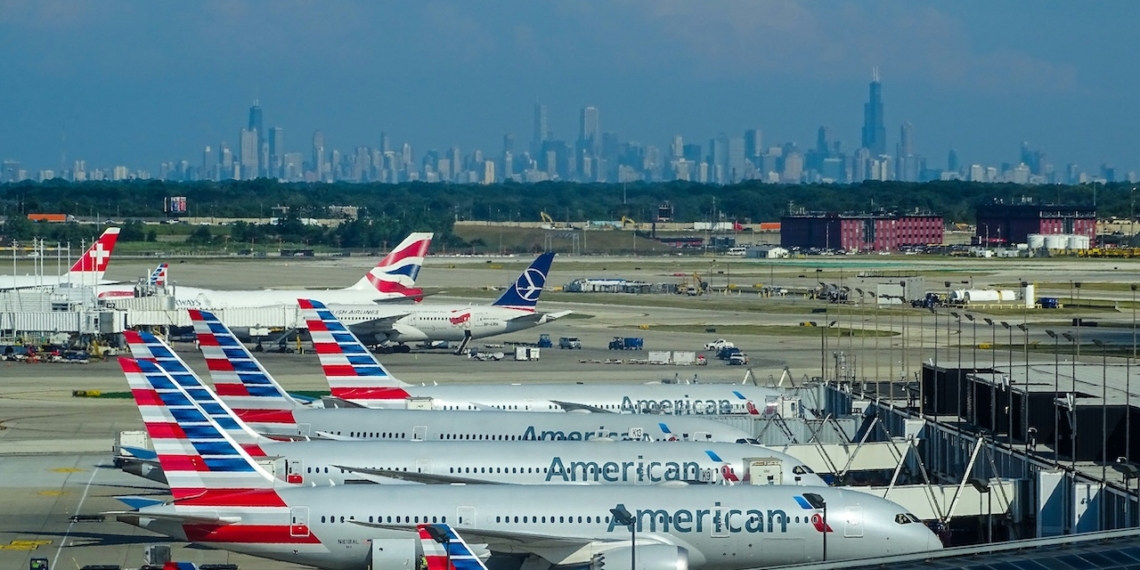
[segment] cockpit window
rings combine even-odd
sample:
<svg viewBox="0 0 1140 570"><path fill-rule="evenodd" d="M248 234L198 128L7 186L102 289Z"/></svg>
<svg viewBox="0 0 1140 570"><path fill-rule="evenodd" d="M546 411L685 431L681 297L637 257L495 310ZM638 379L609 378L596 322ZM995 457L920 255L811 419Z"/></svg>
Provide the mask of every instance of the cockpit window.
<svg viewBox="0 0 1140 570"><path fill-rule="evenodd" d="M896 523L902 525L909 524L913 522L910 517L914 516L906 513L901 513L896 515L895 520Z"/></svg>
<svg viewBox="0 0 1140 570"><path fill-rule="evenodd" d="M915 515L910 513L906 513L906 514L910 519L913 522L917 523L921 523L921 519L920 519Z"/></svg>
<svg viewBox="0 0 1140 570"><path fill-rule="evenodd" d="M801 475L814 473L814 471L809 467L805 465L798 465L792 468L793 474Z"/></svg>
<svg viewBox="0 0 1140 570"><path fill-rule="evenodd" d="M739 438L734 442L738 444L760 445L759 440L752 438Z"/></svg>

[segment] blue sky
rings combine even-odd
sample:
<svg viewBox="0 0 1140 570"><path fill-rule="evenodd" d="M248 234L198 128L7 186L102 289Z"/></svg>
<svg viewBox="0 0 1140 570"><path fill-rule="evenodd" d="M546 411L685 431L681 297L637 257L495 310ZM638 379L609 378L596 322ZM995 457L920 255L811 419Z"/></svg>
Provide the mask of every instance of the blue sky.
<svg viewBox="0 0 1140 570"><path fill-rule="evenodd" d="M421 152L453 145L498 154L502 133L514 132L518 149L529 143L533 102L546 102L557 138L576 136L578 108L598 105L603 130L663 148L675 133L702 144L719 133L761 127L766 144L793 141L810 147L820 124L830 126L849 151L857 145L871 67L881 68L890 149L904 120L914 123L917 148L934 165L943 165L948 148L957 148L964 163L1015 160L1022 139L1045 152L1058 167L1074 161L1090 172L1106 161L1123 170L1140 169L1140 59L1132 25L1140 19L1140 2L1123 0L1094 2L956 1L629 0L548 2L487 0L477 2L393 1L206 0L194 2L99 0L0 0L0 53L5 54L0 97L0 158L16 158L31 168L58 168L63 132L69 159L86 158L90 167L126 164L155 171L159 161L185 159L198 163L202 147L226 140L234 149L250 103L259 98L267 126L284 126L288 148L308 153L311 132L322 128L329 148L377 146L381 130Z"/></svg>

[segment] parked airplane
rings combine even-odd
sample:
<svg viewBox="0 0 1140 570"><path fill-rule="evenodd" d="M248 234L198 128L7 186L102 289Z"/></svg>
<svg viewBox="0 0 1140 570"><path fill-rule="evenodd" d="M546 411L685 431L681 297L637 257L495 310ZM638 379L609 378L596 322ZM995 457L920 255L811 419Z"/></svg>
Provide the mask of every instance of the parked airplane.
<svg viewBox="0 0 1140 570"><path fill-rule="evenodd" d="M494 385L473 384L432 386L414 386L396 379L333 314L323 303L310 299L298 299L300 306L333 397L361 406L380 408L405 408L418 403L435 410L452 410L492 408L510 411L561 411L579 410L620 413L654 413L674 415L725 414L759 414L757 403L762 407L780 396L776 390L754 386L721 384L640 384L636 385L558 384Z"/></svg>
<svg viewBox="0 0 1140 570"><path fill-rule="evenodd" d="M467 539L485 543L491 552L533 555L536 567L587 565L599 557L624 560L634 551L645 570L730 570L826 560L839 561L940 549L939 539L904 507L869 494L826 487L673 484L637 486L534 485L349 485L322 487L283 484L262 468L179 388L175 392L154 390L140 396L142 414L174 499L164 503L147 496L123 498L133 510L104 513L120 521L181 540L276 560L332 570L361 570L372 567L392 567L387 557L397 551L415 551L417 524L454 524ZM124 372L154 379L155 385L178 386L155 362L120 359Z"/></svg>
<svg viewBox="0 0 1140 570"><path fill-rule="evenodd" d="M535 311L555 253L544 253L538 257L498 299L489 306L456 305L386 306L369 305L365 306L330 305L329 310L359 338L374 338L378 344L417 342L422 341L457 341L463 343L458 350L463 351L469 341L523 330L554 321L571 312L541 313Z"/></svg>
<svg viewBox="0 0 1140 570"><path fill-rule="evenodd" d="M611 440L542 442L534 441L464 441L452 440L423 442L363 440L345 441L316 440L287 442L275 441L257 434L180 362L157 362L167 375L146 378L139 374L125 374L139 407L155 404L145 399L151 391L185 393L252 456L272 460L272 466L263 464L282 480L292 483L327 485L371 482L385 484L400 482L447 484L458 483L544 484L553 483L610 484L653 484L670 481L686 481L711 483L792 484L818 486L827 484L801 462L783 453L756 446L744 446L731 443L659 442L616 443ZM136 457L125 462L124 471L159 481L166 481L152 454L140 449L127 449ZM162 382L168 375L178 387Z"/></svg>
<svg viewBox="0 0 1140 570"><path fill-rule="evenodd" d="M65 284L76 287L100 285L104 283L103 277L109 262L120 232L120 228L108 227L75 262L67 273L58 276L38 275L22 275L0 276L0 290L22 289L38 287L53 287Z"/></svg>
<svg viewBox="0 0 1140 570"><path fill-rule="evenodd" d="M603 438L623 440L723 442L757 444L750 434L722 423L691 416L660 417L622 414L553 414L544 412L379 410L363 408L316 408L308 406L290 396L224 325L207 312L191 311L202 352L206 360L217 393L226 404L255 431L276 436L427 441L580 441ZM135 359L155 360L171 370L191 370L154 334L126 331L124 335Z"/></svg>
<svg viewBox="0 0 1140 570"><path fill-rule="evenodd" d="M139 291L139 287L132 287L129 289L123 286L99 287L98 297L101 299L107 299L128 297L133 297L137 295ZM165 287L167 283L168 267L170 266L165 262L158 265L151 273L147 279L145 285L152 289Z"/></svg>
<svg viewBox="0 0 1140 570"><path fill-rule="evenodd" d="M413 287L428 250L433 234L429 233L412 233L354 285L346 288L321 291L321 296L333 302L349 304L363 304L395 300L418 300L423 298L423 290ZM315 294L312 290L245 290L223 291L184 286L177 286L172 289L176 306L182 308L248 308L289 305L295 302L298 296L307 296ZM132 287L107 288L106 294L114 296L114 291L133 291Z"/></svg>

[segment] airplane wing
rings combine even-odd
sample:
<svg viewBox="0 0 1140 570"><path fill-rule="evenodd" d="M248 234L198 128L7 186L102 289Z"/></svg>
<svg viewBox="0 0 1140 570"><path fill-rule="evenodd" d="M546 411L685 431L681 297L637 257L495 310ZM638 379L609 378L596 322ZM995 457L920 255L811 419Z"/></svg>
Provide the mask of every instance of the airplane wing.
<svg viewBox="0 0 1140 570"><path fill-rule="evenodd" d="M431 474L367 468L333 465L333 467L351 472L425 484L446 484L499 485L506 484L477 479L438 474Z"/></svg>
<svg viewBox="0 0 1140 570"><path fill-rule="evenodd" d="M608 413L614 413L614 412L593 406L571 402L552 400L550 401L563 408L566 412L572 412Z"/></svg>
<svg viewBox="0 0 1140 570"><path fill-rule="evenodd" d="M549 313L530 313L524 314L514 317L509 320L516 322L533 322L537 324L545 324L566 316L573 311L559 311L561 312Z"/></svg>
<svg viewBox="0 0 1140 570"><path fill-rule="evenodd" d="M600 540L592 538L560 536L520 531L508 531L459 527L455 529L460 535L473 542L486 543L492 551L501 550L533 552L537 550L548 549L580 548L597 543L622 542L625 537L619 533L613 540ZM363 526L388 530L405 531L415 531L415 524L403 525L372 523L357 520L350 522ZM639 536L639 541L655 542L655 538L647 535L643 538Z"/></svg>
<svg viewBox="0 0 1140 570"><path fill-rule="evenodd" d="M321 401L325 408L364 408L365 406L346 400L329 395L321 397Z"/></svg>
<svg viewBox="0 0 1140 570"><path fill-rule="evenodd" d="M149 518L187 524L233 524L241 521L241 517L231 516L226 516L194 515L175 513L152 513L136 511L108 511L101 513L105 516L115 516L116 518L129 517Z"/></svg>
<svg viewBox="0 0 1140 570"><path fill-rule="evenodd" d="M366 336L389 332L393 330L395 323L404 317L412 313L409 311L397 313L355 323L348 325L351 331L358 336Z"/></svg>

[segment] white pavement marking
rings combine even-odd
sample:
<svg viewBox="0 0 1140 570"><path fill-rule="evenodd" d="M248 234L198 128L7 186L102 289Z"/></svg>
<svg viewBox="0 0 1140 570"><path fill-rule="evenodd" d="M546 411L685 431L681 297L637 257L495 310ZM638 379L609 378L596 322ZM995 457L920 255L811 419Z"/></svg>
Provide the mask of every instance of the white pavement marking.
<svg viewBox="0 0 1140 570"><path fill-rule="evenodd" d="M65 546L71 530L75 523L73 519L69 524L55 556L50 566L53 568L57 567L57 563L59 556ZM95 476L98 472L98 467L94 467L80 500L77 506L74 514L78 514L88 494L91 485Z"/></svg>

